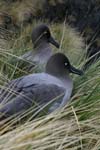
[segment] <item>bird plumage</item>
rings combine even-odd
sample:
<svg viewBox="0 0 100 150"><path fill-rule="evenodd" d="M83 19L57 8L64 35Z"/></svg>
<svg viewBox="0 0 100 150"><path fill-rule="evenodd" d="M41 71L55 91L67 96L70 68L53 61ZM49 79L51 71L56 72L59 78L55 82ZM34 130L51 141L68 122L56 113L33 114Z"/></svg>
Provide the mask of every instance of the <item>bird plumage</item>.
<svg viewBox="0 0 100 150"><path fill-rule="evenodd" d="M32 74L25 76L23 76L20 78L13 80L7 84L1 92L0 100L2 107L1 105L0 112L2 114L0 119L11 116L14 114L19 113L17 114L21 113L30 108L34 105L39 106L39 108L43 106L49 102L53 99L61 95L60 99L59 97L56 104L54 101L54 105L52 104L51 108L47 111L50 112L54 111L57 107L64 106L70 98L72 92L73 86L73 82L71 78L69 77L69 73L74 71L74 73L81 75L83 74L83 72L79 70L72 67L67 57L63 54L61 53L57 53L50 57L50 58L47 63L45 72L41 73Z"/></svg>

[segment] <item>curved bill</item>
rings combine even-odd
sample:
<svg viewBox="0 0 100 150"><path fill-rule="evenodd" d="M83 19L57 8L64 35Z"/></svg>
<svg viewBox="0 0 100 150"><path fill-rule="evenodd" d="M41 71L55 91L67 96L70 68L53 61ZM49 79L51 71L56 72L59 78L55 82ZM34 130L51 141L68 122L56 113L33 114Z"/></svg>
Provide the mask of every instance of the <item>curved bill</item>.
<svg viewBox="0 0 100 150"><path fill-rule="evenodd" d="M60 47L59 43L55 41L55 39L51 36L50 35L49 42L58 48Z"/></svg>
<svg viewBox="0 0 100 150"><path fill-rule="evenodd" d="M82 75L85 73L81 70L77 69L71 65L70 68L70 72L75 74Z"/></svg>

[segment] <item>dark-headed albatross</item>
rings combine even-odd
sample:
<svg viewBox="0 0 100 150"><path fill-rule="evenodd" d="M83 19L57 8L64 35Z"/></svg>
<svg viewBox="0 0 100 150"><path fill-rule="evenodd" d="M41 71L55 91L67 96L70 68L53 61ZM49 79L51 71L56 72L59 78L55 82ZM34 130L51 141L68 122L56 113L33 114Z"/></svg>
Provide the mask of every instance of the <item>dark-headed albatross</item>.
<svg viewBox="0 0 100 150"><path fill-rule="evenodd" d="M45 24L41 24L39 25L33 29L31 37L32 39L33 46L33 50L30 51L21 56L20 59L22 59L26 61L30 62L30 66L29 64L28 67L24 67L26 68L26 71L28 71L32 70L32 67L33 69L36 64L39 68L42 67L44 68L40 70L43 70L44 69L46 64L48 60L52 54L52 51L50 43L56 47L59 48L59 45L57 41L54 41L56 40L52 37L49 27Z"/></svg>
<svg viewBox="0 0 100 150"><path fill-rule="evenodd" d="M2 90L0 99L2 106L0 109L1 118L5 118L13 115L17 113L21 113L30 108L31 108L34 102L38 104L39 108L43 106L49 102L53 99L62 94L64 95L59 101L59 103L52 105L48 112L50 112L54 111L57 107L62 107L67 103L70 98L72 92L73 86L73 82L69 75L69 73L74 73L80 75L84 74L83 73L82 71L75 68L71 65L68 59L64 54L60 53L56 53L50 57L46 65L46 67L45 72L41 73L36 73L32 74L13 80L4 87L4 90Z"/></svg>

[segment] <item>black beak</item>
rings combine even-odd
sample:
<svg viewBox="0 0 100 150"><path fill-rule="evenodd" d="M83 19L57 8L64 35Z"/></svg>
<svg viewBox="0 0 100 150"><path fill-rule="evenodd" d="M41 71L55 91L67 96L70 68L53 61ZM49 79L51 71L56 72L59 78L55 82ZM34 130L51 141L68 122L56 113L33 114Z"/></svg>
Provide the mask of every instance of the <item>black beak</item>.
<svg viewBox="0 0 100 150"><path fill-rule="evenodd" d="M60 47L59 43L55 41L53 37L51 36L50 35L49 42L54 45L58 48Z"/></svg>
<svg viewBox="0 0 100 150"><path fill-rule="evenodd" d="M85 73L81 70L77 69L71 65L70 66L70 72L75 74L82 75Z"/></svg>

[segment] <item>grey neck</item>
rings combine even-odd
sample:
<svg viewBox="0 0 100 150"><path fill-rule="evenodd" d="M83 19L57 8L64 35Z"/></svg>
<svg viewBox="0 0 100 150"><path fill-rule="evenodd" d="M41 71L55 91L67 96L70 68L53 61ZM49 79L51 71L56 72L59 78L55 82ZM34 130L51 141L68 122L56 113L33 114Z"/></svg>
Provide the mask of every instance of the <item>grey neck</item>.
<svg viewBox="0 0 100 150"><path fill-rule="evenodd" d="M68 76L59 77L59 78L62 82L65 88L65 89L72 88L73 82L71 78L69 77L71 76L66 75Z"/></svg>
<svg viewBox="0 0 100 150"><path fill-rule="evenodd" d="M49 43L47 42L42 42L38 45L39 46L35 48L33 52L34 58L33 57L34 62L35 62L41 65L44 64L46 64L48 60L51 56L52 54L52 50Z"/></svg>
<svg viewBox="0 0 100 150"><path fill-rule="evenodd" d="M56 74L52 74L48 73L48 74L53 76L60 80L62 85L65 89L69 89L67 88L71 89L73 86L73 82L69 75L70 74L61 74L63 75L59 74L61 75Z"/></svg>
<svg viewBox="0 0 100 150"><path fill-rule="evenodd" d="M69 77L65 78L67 79L62 80L65 88L66 88L65 94L59 107L59 109L60 109L66 105L69 101L72 93L73 86L73 82L71 78Z"/></svg>
<svg viewBox="0 0 100 150"><path fill-rule="evenodd" d="M49 43L45 41L42 41L42 42L38 44L38 45L34 47L34 52L37 53L42 53L47 51L51 51L51 47Z"/></svg>

